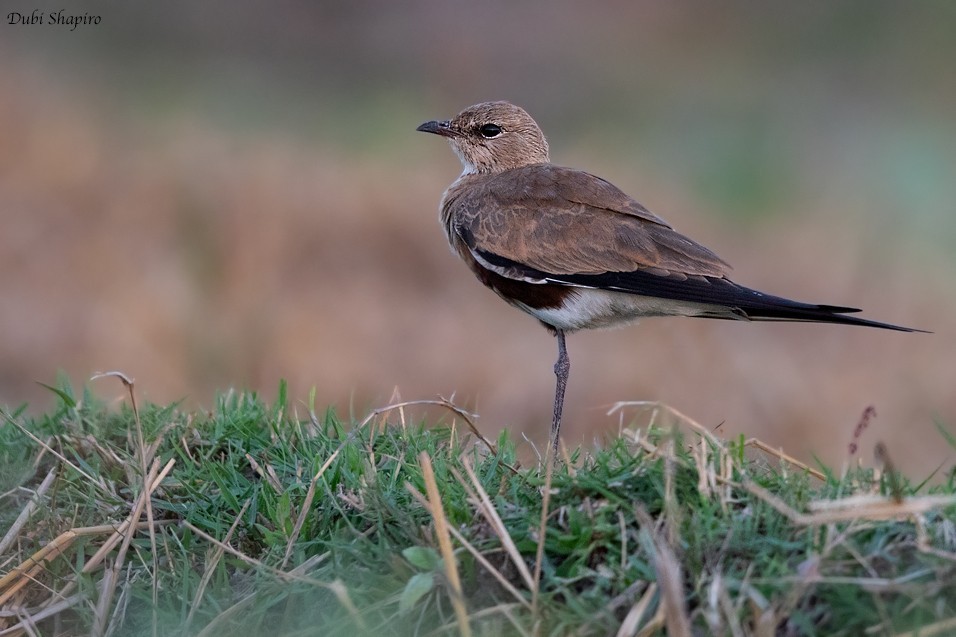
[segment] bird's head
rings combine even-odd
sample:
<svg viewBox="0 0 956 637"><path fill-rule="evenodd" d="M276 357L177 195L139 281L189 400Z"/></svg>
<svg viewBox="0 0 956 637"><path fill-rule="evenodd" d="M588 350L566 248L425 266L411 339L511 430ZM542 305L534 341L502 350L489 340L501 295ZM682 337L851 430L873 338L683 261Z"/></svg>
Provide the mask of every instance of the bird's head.
<svg viewBox="0 0 956 637"><path fill-rule="evenodd" d="M418 127L418 131L436 134L446 138L462 162L465 174L486 173L496 173L526 165L550 162L548 144L539 126L525 110L508 102L499 101L482 103L466 108L451 120L427 122Z"/></svg>

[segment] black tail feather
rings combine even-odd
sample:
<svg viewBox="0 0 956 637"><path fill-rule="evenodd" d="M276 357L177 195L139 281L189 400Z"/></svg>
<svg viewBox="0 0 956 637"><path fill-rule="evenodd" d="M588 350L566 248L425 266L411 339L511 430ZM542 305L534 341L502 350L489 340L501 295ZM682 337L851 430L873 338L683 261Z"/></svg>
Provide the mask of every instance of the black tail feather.
<svg viewBox="0 0 956 637"><path fill-rule="evenodd" d="M548 276L550 280L563 282L568 284L614 290L649 296L710 305L729 309L733 312L732 316L713 315L713 318L735 318L758 321L806 321L871 327L906 332L923 332L927 331L846 315L861 311L856 308L830 305L810 304L768 294L739 285L725 278L663 276L643 271L621 273L608 273L593 275L574 275Z"/></svg>
<svg viewBox="0 0 956 637"><path fill-rule="evenodd" d="M846 315L846 313L860 311L856 309L843 308L824 305L810 305L809 307L799 309L784 307L777 309L760 309L749 312L741 307L742 312L747 319L757 321L797 321L816 322L871 327L906 332L927 332L923 330Z"/></svg>

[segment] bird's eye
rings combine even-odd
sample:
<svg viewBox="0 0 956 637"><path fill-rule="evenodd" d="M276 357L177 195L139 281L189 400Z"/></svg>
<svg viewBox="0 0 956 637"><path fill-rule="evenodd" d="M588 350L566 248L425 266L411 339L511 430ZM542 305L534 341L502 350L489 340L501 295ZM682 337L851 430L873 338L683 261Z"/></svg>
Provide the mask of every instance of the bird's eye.
<svg viewBox="0 0 956 637"><path fill-rule="evenodd" d="M489 123L488 124L482 125L479 129L479 133L485 138L489 139L494 138L500 135L502 131L501 127L495 124Z"/></svg>

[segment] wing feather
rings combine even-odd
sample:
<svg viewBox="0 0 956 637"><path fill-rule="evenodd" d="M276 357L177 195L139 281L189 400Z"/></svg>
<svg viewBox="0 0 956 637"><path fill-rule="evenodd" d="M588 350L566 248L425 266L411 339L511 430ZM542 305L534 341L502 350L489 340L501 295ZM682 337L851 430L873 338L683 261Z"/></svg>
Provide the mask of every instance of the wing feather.
<svg viewBox="0 0 956 637"><path fill-rule="evenodd" d="M682 235L612 184L589 173L547 164L538 164L472 180L448 200L450 228L463 240L473 254L487 253L549 275L588 275L639 270L679 279L689 276L722 277L730 267L707 248Z"/></svg>

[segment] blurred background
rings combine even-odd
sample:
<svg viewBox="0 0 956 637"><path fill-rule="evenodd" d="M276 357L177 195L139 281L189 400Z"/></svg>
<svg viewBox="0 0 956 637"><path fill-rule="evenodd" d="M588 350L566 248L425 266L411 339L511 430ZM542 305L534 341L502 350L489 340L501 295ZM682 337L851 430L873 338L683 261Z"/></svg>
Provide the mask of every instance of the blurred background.
<svg viewBox="0 0 956 637"><path fill-rule="evenodd" d="M59 369L80 386L96 371L120 369L135 379L139 398L208 409L227 388L250 389L272 399L283 377L300 409L314 386L318 405L361 417L399 392L404 400L449 396L476 413L488 435L506 426L539 442L546 440L553 389L554 339L530 318L499 301L450 253L437 221L438 200L461 166L442 140L414 132L421 121L449 118L474 102L504 98L527 108L549 136L553 161L599 173L732 264L737 282L806 301L863 307L866 317L932 330L932 336L833 326L652 319L625 329L575 334L568 340L572 366L563 430L569 445L591 445L618 430L621 415L606 415L615 401L660 400L727 436L755 436L809 462L814 456L840 467L862 411L872 404L878 414L862 438L860 456L871 464L873 444L883 440L897 464L921 478L956 458L936 427L956 427L956 4L944 2L604 2L436 2L373 3L348 1L68 3L63 15L100 15L99 25L49 24L60 4L4 0L0 51L0 404L47 410L56 398L36 382L54 383ZM45 24L10 24L10 13L45 13ZM96 394L122 399L114 381L97 381Z"/></svg>

